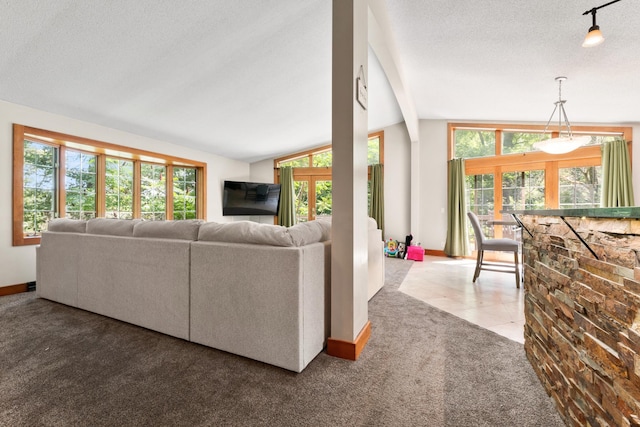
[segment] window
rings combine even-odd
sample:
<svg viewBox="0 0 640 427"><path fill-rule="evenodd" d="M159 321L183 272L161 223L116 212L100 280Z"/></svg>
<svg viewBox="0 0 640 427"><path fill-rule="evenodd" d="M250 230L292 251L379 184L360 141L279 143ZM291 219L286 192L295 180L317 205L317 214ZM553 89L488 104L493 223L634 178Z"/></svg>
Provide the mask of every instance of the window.
<svg viewBox="0 0 640 427"><path fill-rule="evenodd" d="M151 220L165 220L166 202L166 166L160 165L142 163L141 168L141 215L142 219Z"/></svg>
<svg viewBox="0 0 640 427"><path fill-rule="evenodd" d="M199 162L130 148L89 139L13 124L13 195L13 245L40 244L40 234L50 219L60 217L83 219L98 217L116 218L175 219L205 218L206 214L204 204L206 163Z"/></svg>
<svg viewBox="0 0 640 427"><path fill-rule="evenodd" d="M24 151L23 184L14 194L22 194L23 210L22 221L23 233L29 236L35 236L46 228L47 221L55 216L57 209L57 163L58 152L57 148L49 145L27 140L23 140Z"/></svg>
<svg viewBox="0 0 640 427"><path fill-rule="evenodd" d="M294 167L294 183L296 214L297 222L303 222L326 216L330 216L332 212L332 155L331 144L319 148L299 153L292 154L275 160L274 165L276 169L286 166ZM368 135L368 165L383 164L384 140L384 132L378 132ZM280 182L276 171L275 182Z"/></svg>
<svg viewBox="0 0 640 427"><path fill-rule="evenodd" d="M526 170L528 171L508 172L502 173L502 209L507 210L520 210L545 209L545 170Z"/></svg>
<svg viewBox="0 0 640 427"><path fill-rule="evenodd" d="M552 155L535 150L532 145L543 137L544 126L529 125L465 124L453 124L449 125L449 157L465 157L466 185L468 208L477 214L488 236L503 237L507 231L499 227L491 231L491 221L510 220L510 216L503 218L500 210L511 210L586 207L599 207L601 177L601 144L606 141L622 138L629 143L632 139L632 127L596 127L572 126L573 133L592 136L590 143L569 153L558 155ZM551 131L548 135L557 136L557 132Z"/></svg>
<svg viewBox="0 0 640 427"><path fill-rule="evenodd" d="M602 166L592 166L590 167L583 167L563 168L559 169L559 186L560 196L559 208L588 208L599 207L602 178Z"/></svg>
<svg viewBox="0 0 640 427"><path fill-rule="evenodd" d="M74 219L90 219L96 217L96 162L97 156L77 151L65 150L65 207L66 217Z"/></svg>
<svg viewBox="0 0 640 427"><path fill-rule="evenodd" d="M173 213L174 219L197 219L196 203L197 205L196 186L196 168L174 167L173 172Z"/></svg>
<svg viewBox="0 0 640 427"><path fill-rule="evenodd" d="M133 219L133 179L134 163L131 161L108 157L106 160L105 183L105 199L106 209L105 216L108 218Z"/></svg>

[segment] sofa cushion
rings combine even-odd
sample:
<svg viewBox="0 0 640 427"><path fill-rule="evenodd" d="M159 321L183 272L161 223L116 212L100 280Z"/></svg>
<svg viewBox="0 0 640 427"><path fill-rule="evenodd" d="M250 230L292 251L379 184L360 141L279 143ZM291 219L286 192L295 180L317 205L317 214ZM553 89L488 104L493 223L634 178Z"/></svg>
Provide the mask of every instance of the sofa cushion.
<svg viewBox="0 0 640 427"><path fill-rule="evenodd" d="M199 226L205 222L202 220L178 220L176 221L144 221L134 224L133 233L133 237L150 238L164 238L169 239L192 240L194 241L198 239Z"/></svg>
<svg viewBox="0 0 640 427"><path fill-rule="evenodd" d="M48 231L60 232L64 232L85 233L87 226L87 220L80 220L65 218L57 218L49 221L47 225Z"/></svg>
<svg viewBox="0 0 640 427"><path fill-rule="evenodd" d="M133 236L133 229L135 224L143 220L137 219L121 219L99 218L95 218L87 221L86 232L90 234L121 236Z"/></svg>
<svg viewBox="0 0 640 427"><path fill-rule="evenodd" d="M304 246L308 244L330 240L331 222L323 220L316 220L297 224L289 228L288 231L291 236L294 246Z"/></svg>
<svg viewBox="0 0 640 427"><path fill-rule="evenodd" d="M210 241L234 243L244 243L287 247L294 246L293 240L286 227L268 224L264 224L248 221L239 221L228 223L216 223L212 222L201 225L199 231L198 240L203 241Z"/></svg>

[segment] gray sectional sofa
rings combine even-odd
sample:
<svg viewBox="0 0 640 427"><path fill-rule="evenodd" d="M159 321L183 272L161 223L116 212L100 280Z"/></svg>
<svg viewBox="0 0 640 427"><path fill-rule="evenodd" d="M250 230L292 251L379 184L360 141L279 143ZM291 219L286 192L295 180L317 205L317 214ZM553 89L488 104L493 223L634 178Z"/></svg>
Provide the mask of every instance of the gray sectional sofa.
<svg viewBox="0 0 640 427"><path fill-rule="evenodd" d="M169 335L199 343L300 373L323 348L329 332L330 308L330 222L313 221L288 228L245 221L220 224L200 221L153 221L98 219L83 221L57 219L50 222L37 250L37 296L131 323Z"/></svg>

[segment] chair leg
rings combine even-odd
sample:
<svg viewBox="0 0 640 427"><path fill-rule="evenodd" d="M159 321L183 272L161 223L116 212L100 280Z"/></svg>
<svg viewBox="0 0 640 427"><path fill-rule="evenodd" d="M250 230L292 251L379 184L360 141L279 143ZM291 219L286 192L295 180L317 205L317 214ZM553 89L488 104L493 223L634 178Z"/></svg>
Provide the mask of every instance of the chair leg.
<svg viewBox="0 0 640 427"><path fill-rule="evenodd" d="M483 258L483 250L478 250L477 257L476 270L475 268L474 276L472 281L474 284L479 275L480 274L481 266Z"/></svg>
<svg viewBox="0 0 640 427"><path fill-rule="evenodd" d="M518 251L514 251L515 275L516 277L516 287L519 288L520 288L520 279L519 262Z"/></svg>

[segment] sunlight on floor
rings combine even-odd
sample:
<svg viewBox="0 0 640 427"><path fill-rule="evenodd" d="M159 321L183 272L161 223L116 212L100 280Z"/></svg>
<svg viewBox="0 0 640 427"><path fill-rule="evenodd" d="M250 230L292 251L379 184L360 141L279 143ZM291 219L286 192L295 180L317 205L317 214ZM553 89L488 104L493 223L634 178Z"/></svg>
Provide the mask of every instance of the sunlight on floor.
<svg viewBox="0 0 640 427"><path fill-rule="evenodd" d="M398 290L435 307L515 341L523 343L524 313L523 290L516 288L514 275L489 271L482 271L475 284L472 281L476 260L451 260L441 257L425 256L424 262L414 262L409 272Z"/></svg>

